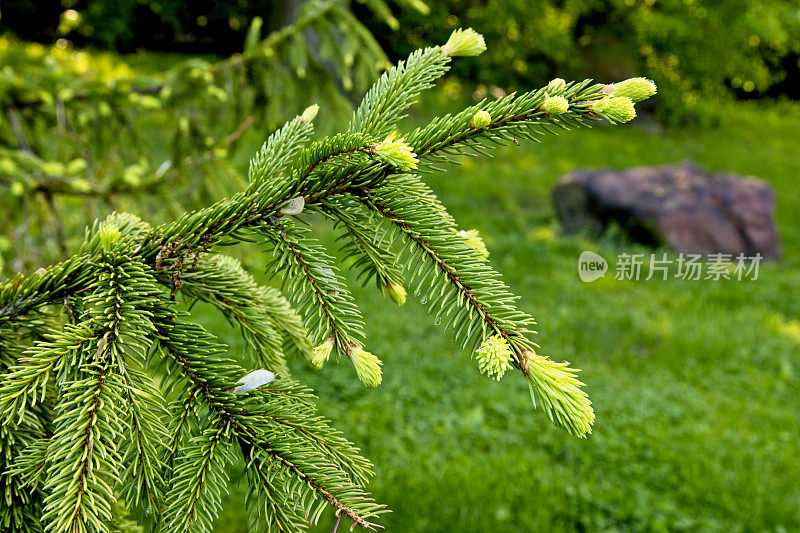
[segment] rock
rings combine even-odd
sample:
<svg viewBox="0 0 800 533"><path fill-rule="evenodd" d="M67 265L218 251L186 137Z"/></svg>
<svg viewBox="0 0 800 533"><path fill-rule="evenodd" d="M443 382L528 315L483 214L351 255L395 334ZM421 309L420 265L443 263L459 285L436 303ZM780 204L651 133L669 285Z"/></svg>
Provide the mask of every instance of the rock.
<svg viewBox="0 0 800 533"><path fill-rule="evenodd" d="M768 260L780 257L781 249L773 218L775 194L768 184L758 178L727 173L711 173L693 163L685 163L678 165L634 168L625 170L578 170L561 177L552 191L558 218L567 232L584 231L601 231L614 221L637 241L649 245L665 245L678 251L700 254L720 253L753 256L757 253Z"/></svg>

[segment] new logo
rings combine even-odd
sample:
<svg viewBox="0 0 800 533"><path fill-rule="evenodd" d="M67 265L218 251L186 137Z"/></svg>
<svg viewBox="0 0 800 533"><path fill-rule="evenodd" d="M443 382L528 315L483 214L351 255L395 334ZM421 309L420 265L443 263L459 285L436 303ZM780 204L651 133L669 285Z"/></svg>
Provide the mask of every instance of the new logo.
<svg viewBox="0 0 800 533"><path fill-rule="evenodd" d="M604 276L608 269L608 263L603 257L591 251L584 251L579 255L578 266L578 273L582 282L592 282Z"/></svg>

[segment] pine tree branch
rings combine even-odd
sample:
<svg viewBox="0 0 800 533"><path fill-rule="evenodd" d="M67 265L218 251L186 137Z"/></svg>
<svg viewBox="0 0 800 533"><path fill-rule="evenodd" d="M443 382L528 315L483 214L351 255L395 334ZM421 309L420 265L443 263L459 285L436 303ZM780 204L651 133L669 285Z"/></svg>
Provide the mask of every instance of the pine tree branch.
<svg viewBox="0 0 800 533"><path fill-rule="evenodd" d="M78 353L89 343L95 339L102 336L107 332L91 328L90 323L85 322L79 325L65 324L63 332L51 331L47 340L38 342L24 353L18 363L5 371L0 382L0 423L8 423L17 418L21 418L30 407L45 401L47 386L53 372L57 372L65 364L63 359L71 355L73 363Z"/></svg>
<svg viewBox="0 0 800 533"><path fill-rule="evenodd" d="M307 231L285 221L281 221L274 224L262 226L262 232L275 246L275 259L273 271L286 270L285 278L290 296L301 315L306 316L307 326L318 343L331 335L335 338L337 348L344 354L349 354L352 345L364 343L363 321L352 296L340 276L336 274L332 259L318 242L310 238Z"/></svg>
<svg viewBox="0 0 800 533"><path fill-rule="evenodd" d="M345 472L335 465L343 461L334 454L321 453L325 446L310 447L299 438L311 431L319 421L305 416L305 432L285 431L293 427L285 422L287 414L270 414L270 405L278 405L258 401L258 395L253 395L248 404L241 404L249 398L240 399L224 391L229 390L238 375L244 372L234 363L220 355L215 357L213 367L204 359L205 372L213 372L213 377L205 375L195 368L197 353L205 354L212 350L222 353L207 333L198 326L175 321L168 310L162 309L156 319L156 334L163 348L182 373L205 400L209 408L216 412L221 419L230 424L231 431L249 443L243 450L246 454L249 448L258 448L277 460L287 468L311 490L323 493L331 505L353 517L357 523L372 526L368 519L383 508L364 495ZM279 432L269 431L270 438L262 437L258 427L270 420L284 428ZM351 445L331 432L326 445L335 445L342 451ZM289 458L297 455L303 449L304 460L309 467L317 464L314 471L309 472ZM352 450L346 454L346 467L350 469L359 464L357 454ZM275 448L286 439L290 439L293 444L285 449ZM332 487L344 492L345 500L336 495ZM320 442L312 437L311 442ZM364 474L354 470L359 476ZM320 429L328 426L316 426Z"/></svg>
<svg viewBox="0 0 800 533"><path fill-rule="evenodd" d="M256 360L261 367L287 377L289 373L283 352L284 338L298 340L302 349L311 352L311 344L299 318L290 308L288 303L283 299L284 306L277 307L268 303L275 302L274 295L264 287L258 285L236 260L221 256L217 256L208 259L200 260L183 274L181 292L188 297L211 303L226 317L231 324L238 326L248 345L253 349ZM274 312L285 309L285 313L277 315L282 324L273 318Z"/></svg>
<svg viewBox="0 0 800 533"><path fill-rule="evenodd" d="M343 243L340 250L343 255L351 260L355 269L359 270L357 279L363 278L364 285L374 276L378 287L382 292L393 284L402 287L404 281L400 268L396 266L397 254L391 249L387 232L389 228L384 228L370 220L369 215L361 210L361 203L343 195L330 199L320 205L320 212L335 222L334 227L339 227L343 230L337 240Z"/></svg>

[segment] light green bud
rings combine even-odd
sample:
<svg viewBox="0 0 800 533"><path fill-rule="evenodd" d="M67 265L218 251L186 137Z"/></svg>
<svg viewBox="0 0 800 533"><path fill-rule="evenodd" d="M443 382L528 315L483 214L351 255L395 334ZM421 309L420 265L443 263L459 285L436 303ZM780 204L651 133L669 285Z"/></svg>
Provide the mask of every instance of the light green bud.
<svg viewBox="0 0 800 533"><path fill-rule="evenodd" d="M78 174L82 172L87 168L87 164L84 158L76 158L67 163L66 168L66 173L69 175L74 175Z"/></svg>
<svg viewBox="0 0 800 533"><path fill-rule="evenodd" d="M407 293L404 287L396 283L390 281L386 286L386 290L392 300L399 306L403 306L406 301Z"/></svg>
<svg viewBox="0 0 800 533"><path fill-rule="evenodd" d="M487 112L483 110L478 110L473 117L471 124L474 128L484 128L491 124L492 119L491 115Z"/></svg>
<svg viewBox="0 0 800 533"><path fill-rule="evenodd" d="M377 387L382 382L382 374L381 367L382 363L378 357L371 353L364 350L361 346L355 344L351 346L350 357L354 365L359 379L365 386L372 387Z"/></svg>
<svg viewBox="0 0 800 533"><path fill-rule="evenodd" d="M396 139L396 134L392 133L382 142L372 146L372 151L387 163L401 170L412 170L417 168L418 160L411 148L403 139Z"/></svg>
<svg viewBox="0 0 800 533"><path fill-rule="evenodd" d="M228 98L228 94L221 88L215 85L210 85L206 88L209 95L221 102L227 102Z"/></svg>
<svg viewBox="0 0 800 533"><path fill-rule="evenodd" d="M592 109L599 115L604 117L612 123L624 123L636 118L636 113L633 101L629 98L612 96L613 97L605 97L600 100L595 101L592 105Z"/></svg>
<svg viewBox="0 0 800 533"><path fill-rule="evenodd" d="M555 78L548 83L546 90L547 94L553 95L557 95L561 93L565 90L566 86L565 80L560 78Z"/></svg>
<svg viewBox="0 0 800 533"><path fill-rule="evenodd" d="M103 225L99 233L102 249L107 252L111 250L115 244L119 241L121 234L117 226L113 224L103 224Z"/></svg>
<svg viewBox="0 0 800 533"><path fill-rule="evenodd" d="M512 368L512 358L513 354L505 338L499 335L494 335L485 339L479 348L475 351L475 358L482 373L499 381L504 375L506 371Z"/></svg>
<svg viewBox="0 0 800 533"><path fill-rule="evenodd" d="M451 57L462 56L478 56L486 50L486 45L483 36L471 28L463 29L459 28L452 33L447 42L441 49L444 54Z"/></svg>
<svg viewBox="0 0 800 533"><path fill-rule="evenodd" d="M333 336L329 336L326 341L314 348L312 356L309 362L315 369L320 369L329 358L333 349L335 340Z"/></svg>
<svg viewBox="0 0 800 533"><path fill-rule="evenodd" d="M302 113L301 116L302 121L306 123L311 123L317 115L319 108L318 104L313 104L305 109Z"/></svg>
<svg viewBox="0 0 800 533"><path fill-rule="evenodd" d="M466 244L474 249L484 257L488 258L490 254L478 230L472 229L470 230L462 230L458 232L458 235L464 239Z"/></svg>
<svg viewBox="0 0 800 533"><path fill-rule="evenodd" d="M630 99L634 102L642 101L656 94L657 92L657 85L652 81L642 77L638 77L625 80L614 85L612 96L619 97L626 97Z"/></svg>
<svg viewBox="0 0 800 533"><path fill-rule="evenodd" d="M542 107L546 113L553 116L562 115L568 112L569 108L569 102L564 96L549 96L546 97Z"/></svg>
<svg viewBox="0 0 800 533"><path fill-rule="evenodd" d="M16 197L20 197L24 195L26 191L26 187L21 181L15 181L11 184L10 189L11 195Z"/></svg>

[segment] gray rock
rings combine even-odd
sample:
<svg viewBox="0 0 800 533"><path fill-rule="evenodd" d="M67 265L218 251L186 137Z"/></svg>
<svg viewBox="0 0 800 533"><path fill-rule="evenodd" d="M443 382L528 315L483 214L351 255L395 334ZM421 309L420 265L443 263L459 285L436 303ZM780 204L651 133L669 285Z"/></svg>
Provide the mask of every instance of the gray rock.
<svg viewBox="0 0 800 533"><path fill-rule="evenodd" d="M562 176L553 189L553 198L559 220L567 232L586 231L601 231L614 222L627 231L634 240L650 245L665 245L678 251L703 254L721 253L752 256L758 253L770 260L780 256L781 248L773 217L775 193L767 183L754 177L723 173L711 173L693 163L684 163L679 165L652 167L640 167L624 170L579 170Z"/></svg>

